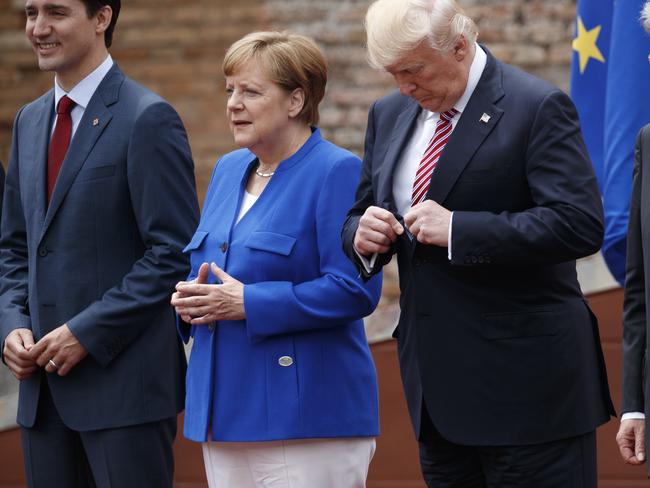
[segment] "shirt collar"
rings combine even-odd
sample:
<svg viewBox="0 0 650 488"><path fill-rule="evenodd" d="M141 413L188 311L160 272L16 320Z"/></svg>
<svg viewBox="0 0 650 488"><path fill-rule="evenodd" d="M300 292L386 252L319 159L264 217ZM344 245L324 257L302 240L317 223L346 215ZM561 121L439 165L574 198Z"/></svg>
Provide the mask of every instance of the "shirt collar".
<svg viewBox="0 0 650 488"><path fill-rule="evenodd" d="M85 110L92 96L103 79L114 64L110 53L105 60L94 70L82 80L78 83L68 92L62 89L55 80L55 108L63 96L66 95L75 102L75 104Z"/></svg>
<svg viewBox="0 0 650 488"><path fill-rule="evenodd" d="M455 109L462 114L468 103L478 83L485 68L487 60L487 56L485 52L478 43L475 43L475 55L471 64L466 87L464 92L458 101L454 106ZM430 112L426 110L422 110L422 116L425 120L434 116L437 120L439 114Z"/></svg>

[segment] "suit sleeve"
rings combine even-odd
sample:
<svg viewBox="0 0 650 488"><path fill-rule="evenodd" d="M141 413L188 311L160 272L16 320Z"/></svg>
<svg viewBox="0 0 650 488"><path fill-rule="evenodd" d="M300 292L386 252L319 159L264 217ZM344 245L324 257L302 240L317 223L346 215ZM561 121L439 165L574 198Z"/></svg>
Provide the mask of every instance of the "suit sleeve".
<svg viewBox="0 0 650 488"><path fill-rule="evenodd" d="M12 146L3 199L2 220L0 235L0 324L1 338L0 343L4 343L6 336L13 330L17 328L26 328L31 329L31 320L28 307L28 257L26 224L23 211L19 180L19 154L20 120L21 110L16 117L14 125Z"/></svg>
<svg viewBox="0 0 650 488"><path fill-rule="evenodd" d="M378 255L372 270L369 274L356 252L353 245L360 218L365 212L368 207L375 205L375 199L372 186L373 160L373 151L375 136L375 124L374 117L376 109L376 101L371 107L369 113L364 145L364 157L359 184L356 190L354 206L348 211L341 234L343 249L348 258L353 262L361 277L366 280L380 272L383 266L389 263L395 251L394 247L387 253Z"/></svg>
<svg viewBox="0 0 650 488"><path fill-rule="evenodd" d="M541 102L530 129L524 163L527 181L533 205L525 210L513 212L454 211L452 234L452 265L477 265L466 257L479 255L489 258L480 262L496 265L542 265L574 260L597 252L602 244L603 234L603 209L595 176L581 134L576 111L568 96L558 89L548 94Z"/></svg>
<svg viewBox="0 0 650 488"><path fill-rule="evenodd" d="M635 149L632 196L630 210L627 240L626 274L624 294L623 319L623 335L622 339L623 359L622 412L644 411L644 402L643 389L646 341L646 319L644 258L643 253L641 227L641 197L643 176L643 140L650 141L650 126L646 126L639 134Z"/></svg>
<svg viewBox="0 0 650 488"><path fill-rule="evenodd" d="M198 209L191 153L184 127L179 117L170 105L162 101L151 105L142 112L135 123L127 153L128 182L132 208L140 237L145 246L145 252L135 263L119 284L106 291L102 298L68 321L70 329L80 342L99 363L105 366L149 326L155 327L161 313L173 313L169 301L175 283L188 275L189 259L181 251L197 227Z"/></svg>
<svg viewBox="0 0 650 488"><path fill-rule="evenodd" d="M320 276L310 281L299 283L279 281L268 281L244 286L244 302L248 335L254 341L260 341L269 336L337 326L358 319L371 313L378 303L381 289L381 274L364 284L341 250L339 235L341 224L352 201L357 179L350 175L357 175L359 170L358 159L352 157L338 162L329 173L318 196L315 225L318 245L317 251L320 262Z"/></svg>

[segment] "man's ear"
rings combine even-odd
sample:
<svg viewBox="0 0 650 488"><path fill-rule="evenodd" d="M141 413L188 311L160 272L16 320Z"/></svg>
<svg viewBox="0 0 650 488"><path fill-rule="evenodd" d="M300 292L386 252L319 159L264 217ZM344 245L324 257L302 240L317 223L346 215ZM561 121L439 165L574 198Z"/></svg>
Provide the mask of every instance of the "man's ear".
<svg viewBox="0 0 650 488"><path fill-rule="evenodd" d="M103 5L95 14L95 18L97 23L96 28L96 33L101 34L105 33L109 26L112 19L112 8L107 5Z"/></svg>
<svg viewBox="0 0 650 488"><path fill-rule="evenodd" d="M465 36L461 35L455 45L453 51L454 56L457 61L462 61L468 55L469 51L469 44Z"/></svg>
<svg viewBox="0 0 650 488"><path fill-rule="evenodd" d="M297 117L301 112L305 104L305 94L303 88L297 88L292 91L290 95L289 117L293 118Z"/></svg>

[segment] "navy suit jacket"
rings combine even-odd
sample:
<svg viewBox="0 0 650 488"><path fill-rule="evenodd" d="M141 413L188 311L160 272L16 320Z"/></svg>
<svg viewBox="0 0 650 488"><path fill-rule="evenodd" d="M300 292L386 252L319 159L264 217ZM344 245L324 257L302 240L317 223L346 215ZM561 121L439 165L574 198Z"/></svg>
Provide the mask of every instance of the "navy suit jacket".
<svg viewBox="0 0 650 488"><path fill-rule="evenodd" d="M68 427L78 430L92 430L148 422L174 416L182 408L185 359L175 331L175 316L168 302L175 283L186 275L190 265L181 251L197 224L198 211L191 155L182 120L166 101L124 76L115 64L103 80L91 99L72 139L49 205L46 201L46 163L54 106L52 90L20 110L16 118L3 206L0 264L0 324L3 341L10 331L19 327L31 328L36 341L65 322L89 354L63 378L51 373L47 380L59 414ZM29 428L34 423L42 373L36 373L20 384L18 423Z"/></svg>
<svg viewBox="0 0 650 488"><path fill-rule="evenodd" d="M575 259L595 253L601 245L603 231L601 203L596 182L580 132L576 111L568 97L560 90L532 76L499 62L489 52L485 70L454 130L434 172L427 197L454 211L452 235L452 261L447 258L447 249L410 242L406 236L400 237L392 251L377 258L381 266L397 253L400 277L402 314L396 332L402 376L413 425L419 436L423 399L438 431L452 442L475 445L498 445L539 443L585 433L607 420L612 410L597 325L583 297L576 278ZM360 218L370 204L396 211L392 190L394 169L411 133L420 108L414 100L395 93L377 101L370 110L362 175L354 207L350 210L343 232L344 250L359 265L352 243Z"/></svg>

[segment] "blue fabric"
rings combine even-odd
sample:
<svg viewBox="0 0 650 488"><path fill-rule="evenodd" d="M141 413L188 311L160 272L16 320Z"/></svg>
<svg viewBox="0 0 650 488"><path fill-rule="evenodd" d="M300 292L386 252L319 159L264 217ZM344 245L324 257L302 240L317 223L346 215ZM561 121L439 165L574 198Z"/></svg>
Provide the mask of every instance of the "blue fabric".
<svg viewBox="0 0 650 488"><path fill-rule="evenodd" d="M604 61L590 58L581 74L578 52L574 49L571 79L571 95L578 109L584 136L598 179L603 198L606 228L602 252L613 277L622 285L625 275L625 257L627 224L631 191L634 141L639 129L650 121L650 100L647 95L647 85L650 80L650 66L647 57L650 52L650 38L640 25L639 15L645 0L578 0L577 15L587 31L602 26L596 42Z"/></svg>
<svg viewBox="0 0 650 488"><path fill-rule="evenodd" d="M235 224L248 175L256 156L247 150L239 150L226 155L217 163L208 191L198 229L185 252L191 252L192 280L202 262L213 262L245 284L244 294L246 321L218 321L213 327L197 326L192 328L194 339L187 379L184 436L196 441L205 441L211 428L211 439L226 441L259 441L296 438L371 436L378 434L378 406L376 376L361 318L374 310L380 296L381 276L364 284L351 262L342 254L340 232L346 212L352 205L360 171L360 161L356 156L322 139L316 129L311 137L297 153L281 163L260 197L241 220ZM278 362L282 356L290 356L294 363L285 367ZM180 324L181 334L186 341L191 330Z"/></svg>

